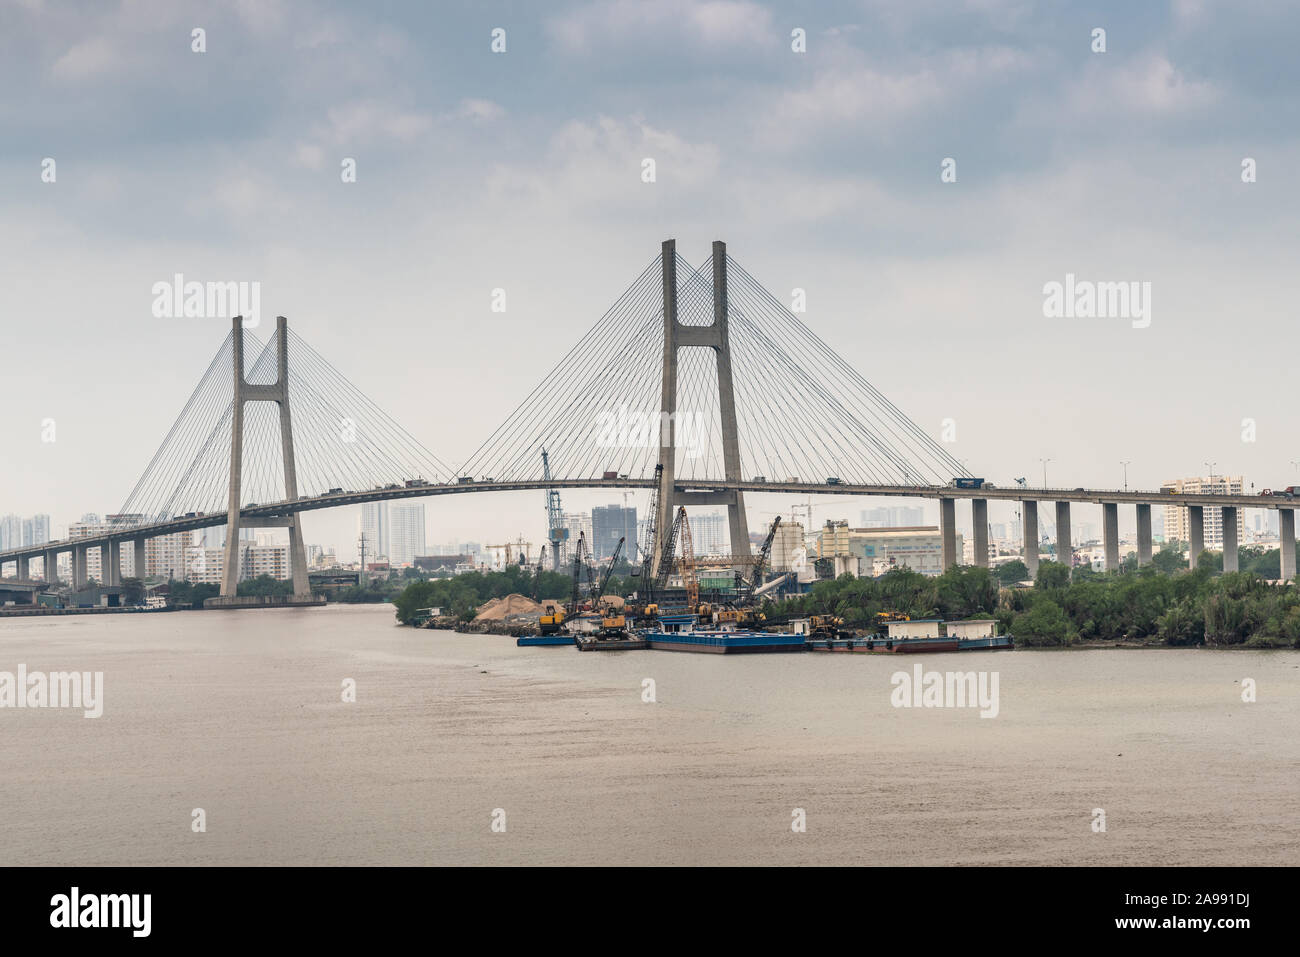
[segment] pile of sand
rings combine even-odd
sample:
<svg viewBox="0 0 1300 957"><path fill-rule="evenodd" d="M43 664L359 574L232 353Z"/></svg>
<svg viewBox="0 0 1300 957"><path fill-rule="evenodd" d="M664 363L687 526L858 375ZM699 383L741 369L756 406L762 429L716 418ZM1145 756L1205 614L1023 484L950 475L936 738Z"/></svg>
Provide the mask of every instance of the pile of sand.
<svg viewBox="0 0 1300 957"><path fill-rule="evenodd" d="M516 593L512 593L502 598L493 599L483 605L476 616L474 621L499 621L513 615L537 615L541 610L541 605L525 596Z"/></svg>

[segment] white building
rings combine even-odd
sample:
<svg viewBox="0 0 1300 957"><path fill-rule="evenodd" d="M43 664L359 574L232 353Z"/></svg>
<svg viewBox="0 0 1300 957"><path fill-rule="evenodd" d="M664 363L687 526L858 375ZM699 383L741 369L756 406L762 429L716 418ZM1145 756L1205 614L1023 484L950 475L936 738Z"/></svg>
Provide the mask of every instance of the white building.
<svg viewBox="0 0 1300 957"><path fill-rule="evenodd" d="M727 514L714 512L689 516L693 549L696 556L730 554L730 534Z"/></svg>
<svg viewBox="0 0 1300 957"><path fill-rule="evenodd" d="M1161 490L1175 500L1179 494L1227 494L1240 495L1243 491L1243 477L1215 476L1211 479L1200 477L1177 479L1162 483ZM1164 528L1166 541L1190 542L1190 522L1187 508L1170 503L1164 506ZM1222 511L1217 507L1206 507L1202 509L1203 516L1204 548L1210 550L1221 550L1223 546ZM1244 537L1244 508L1237 510L1237 539L1240 544Z"/></svg>
<svg viewBox="0 0 1300 957"><path fill-rule="evenodd" d="M391 564L411 564L416 556L426 554L425 531L425 505L421 503L394 503L389 506L389 550L386 554Z"/></svg>
<svg viewBox="0 0 1300 957"><path fill-rule="evenodd" d="M388 557L391 545L388 506L387 501L362 504L358 533L365 538L367 562L383 557Z"/></svg>

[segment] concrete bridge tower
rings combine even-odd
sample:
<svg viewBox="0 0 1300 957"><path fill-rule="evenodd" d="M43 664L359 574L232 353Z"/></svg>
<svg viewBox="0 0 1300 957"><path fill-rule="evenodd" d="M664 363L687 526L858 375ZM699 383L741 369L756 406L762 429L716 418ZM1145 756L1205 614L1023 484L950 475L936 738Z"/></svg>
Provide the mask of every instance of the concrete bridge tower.
<svg viewBox="0 0 1300 957"><path fill-rule="evenodd" d="M710 326L683 325L678 320L675 240L669 239L662 243L662 288L664 319L664 343L662 365L660 448L659 463L663 466L658 494L657 528L661 537L671 524L680 505L727 505L731 552L738 561L738 570L745 570L739 560L751 554L743 493L736 489L719 492L678 492L675 488L675 473L678 349L697 347L711 348L715 352L725 479L729 482L741 482L741 468L728 327L727 260L725 242L715 241L712 246L712 264L714 319Z"/></svg>
<svg viewBox="0 0 1300 957"><path fill-rule="evenodd" d="M265 385L250 384L245 377L243 325L242 316L233 318L233 356L234 390L229 481L228 513L221 592L222 598L235 598L240 577L240 525L255 527L287 527L289 535L289 555L295 598L310 598L305 551L298 514L244 521L240 516L243 448L244 404L253 401L270 401L278 404L281 436L285 500L297 501L296 472L289 395L287 321L282 315L276 319L277 382Z"/></svg>

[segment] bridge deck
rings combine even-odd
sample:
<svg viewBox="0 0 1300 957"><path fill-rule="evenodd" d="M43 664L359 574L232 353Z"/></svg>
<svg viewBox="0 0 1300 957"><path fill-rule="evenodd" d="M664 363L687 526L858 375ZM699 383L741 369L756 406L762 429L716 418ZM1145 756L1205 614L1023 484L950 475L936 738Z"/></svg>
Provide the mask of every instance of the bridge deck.
<svg viewBox="0 0 1300 957"><path fill-rule="evenodd" d="M750 493L804 494L860 496L971 499L1014 501L1138 504L1277 509L1297 508L1300 504L1284 497L1253 495L1173 494L1150 490L1006 488L961 489L948 486L908 486L775 482L681 481L675 485L682 492L721 492L737 489ZM550 488L568 489L651 488L653 479L607 479L460 483L334 493L288 502L261 504L240 509L241 517L261 519L281 517L302 512L373 502L421 497L490 492L534 492ZM96 546L109 541L129 541L226 524L226 512L216 512L146 525L123 526L121 530L89 537L47 543L0 552L0 563L40 556L49 550L67 551L75 545Z"/></svg>

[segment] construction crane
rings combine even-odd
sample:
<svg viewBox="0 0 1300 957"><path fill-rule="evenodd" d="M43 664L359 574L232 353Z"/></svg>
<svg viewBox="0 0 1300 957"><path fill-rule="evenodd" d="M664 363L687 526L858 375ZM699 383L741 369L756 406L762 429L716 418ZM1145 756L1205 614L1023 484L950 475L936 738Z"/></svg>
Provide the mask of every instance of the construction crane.
<svg viewBox="0 0 1300 957"><path fill-rule="evenodd" d="M568 539L569 531L564 525L559 490L555 488L548 488L546 492L546 506L548 526L548 539L551 545L553 554L553 570L559 572L561 560L560 555L562 544ZM553 479L550 471L548 452L543 448L542 455L544 481L549 485Z"/></svg>
<svg viewBox="0 0 1300 957"><path fill-rule="evenodd" d="M580 605L581 599L580 590L582 571L586 565L589 586L588 588L589 594L593 587L591 571L586 559L587 546L585 538L585 532L581 532L575 548L572 569L571 611L576 611Z"/></svg>
<svg viewBox="0 0 1300 957"><path fill-rule="evenodd" d="M678 521L682 545L682 576L687 595L687 610L694 612L699 606L699 587L695 569L692 536L685 506L680 506L678 514Z"/></svg>
<svg viewBox="0 0 1300 957"><path fill-rule="evenodd" d="M602 574L597 588L593 596L593 603L598 603L603 596L610 580L615 565L619 558L625 543L626 539L621 537L618 542L609 565Z"/></svg>
<svg viewBox="0 0 1300 957"><path fill-rule="evenodd" d="M654 570L654 557L656 541L656 526L660 480L664 466L660 462L655 469L654 485L651 490L645 533L645 541L641 543L642 557L641 576L641 586L644 602L648 604L654 601L654 584L652 577Z"/></svg>
<svg viewBox="0 0 1300 957"><path fill-rule="evenodd" d="M677 539L685 509L683 505L679 511L677 518L670 527L662 534L662 540L659 544L660 550L658 561L657 572L654 578L654 592L662 592L666 586L675 556Z"/></svg>
<svg viewBox="0 0 1300 957"><path fill-rule="evenodd" d="M747 589L751 597L755 595L762 584L762 577L769 559L775 535L781 522L781 516L777 514L762 545L754 565L753 573Z"/></svg>
<svg viewBox="0 0 1300 957"><path fill-rule="evenodd" d="M514 563L513 549L518 548L520 566L527 564L527 555L533 543L524 542L521 535L514 543L492 544L484 546L489 549L498 552L504 551L504 568Z"/></svg>

